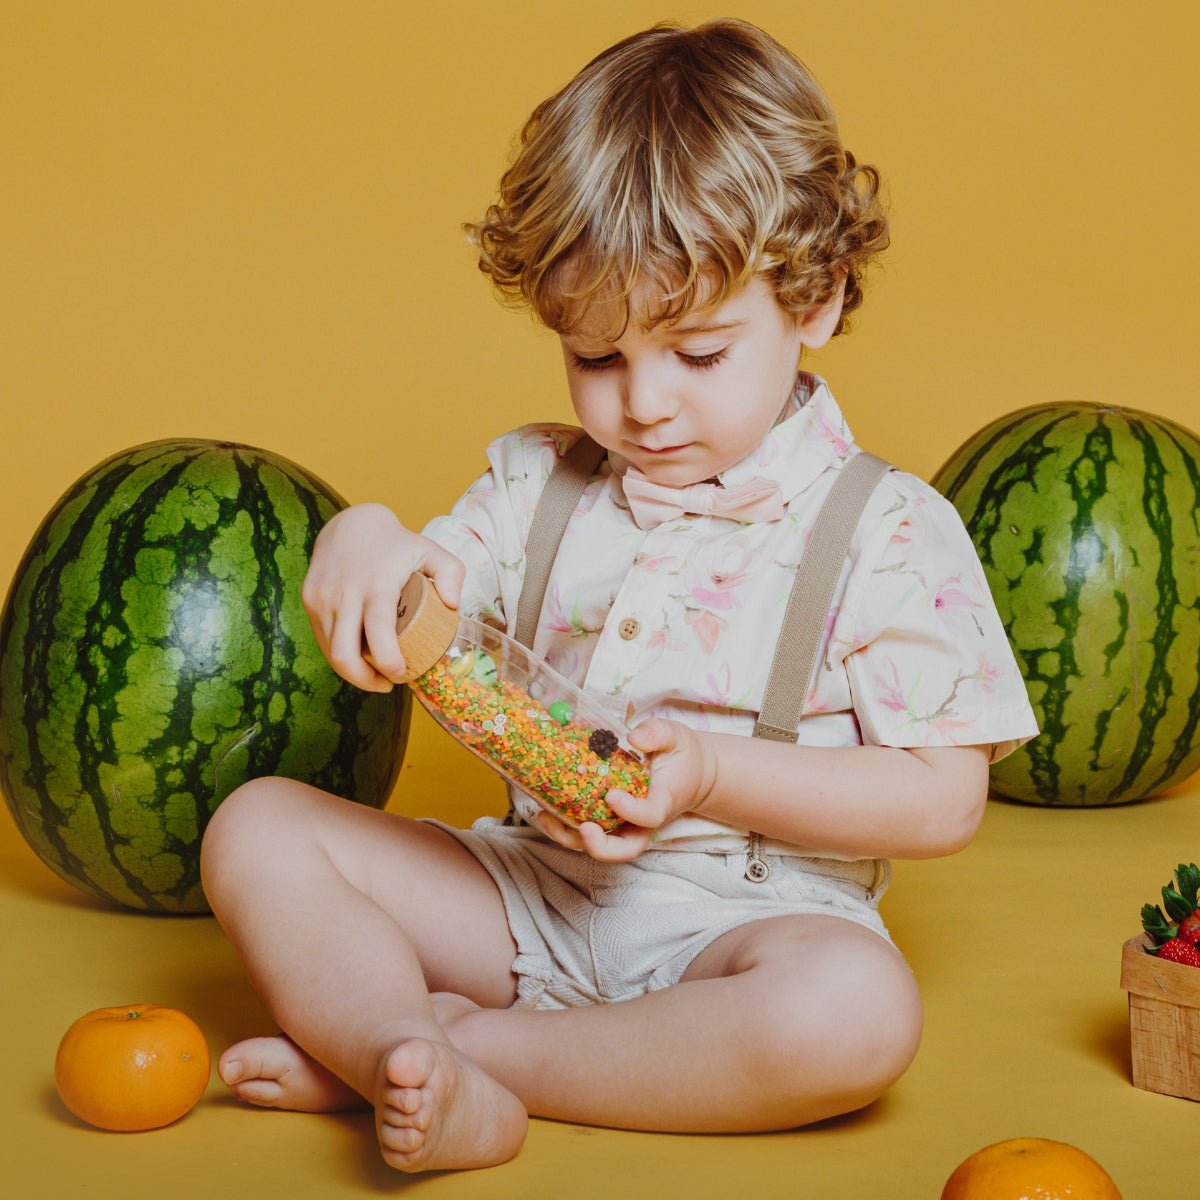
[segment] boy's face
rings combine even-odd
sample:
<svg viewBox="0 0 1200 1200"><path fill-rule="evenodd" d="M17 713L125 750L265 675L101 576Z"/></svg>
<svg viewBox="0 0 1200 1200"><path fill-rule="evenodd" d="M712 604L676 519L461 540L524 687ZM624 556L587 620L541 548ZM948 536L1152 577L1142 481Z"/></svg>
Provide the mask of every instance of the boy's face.
<svg viewBox="0 0 1200 1200"><path fill-rule="evenodd" d="M822 345L831 336L841 310L841 295L821 308L797 316L782 309L765 279L758 277L720 304L690 312L677 321L645 328L634 319L614 342L598 332L613 327L613 313L596 303L576 332L561 337L572 403L580 423L597 442L623 457L654 481L680 487L712 478L750 453L774 424L793 387L802 348Z"/></svg>

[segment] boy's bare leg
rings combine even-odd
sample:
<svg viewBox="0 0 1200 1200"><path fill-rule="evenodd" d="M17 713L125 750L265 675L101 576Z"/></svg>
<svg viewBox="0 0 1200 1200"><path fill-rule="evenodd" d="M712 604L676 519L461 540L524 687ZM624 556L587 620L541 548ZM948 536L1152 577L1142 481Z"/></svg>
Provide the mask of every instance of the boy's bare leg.
<svg viewBox="0 0 1200 1200"><path fill-rule="evenodd" d="M455 1044L518 1095L532 1113L570 1121L640 1129L730 1132L790 1128L858 1108L879 1096L908 1066L920 1037L921 1011L911 973L897 952L876 935L844 920L827 918L776 918L727 934L697 958L678 986L621 1004L549 1012L489 1011L452 992L433 996L435 1009ZM290 1046L277 1062L288 1071L292 1096L317 1082L324 1069Z"/></svg>
<svg viewBox="0 0 1200 1200"><path fill-rule="evenodd" d="M484 868L450 836L432 827L347 803L292 781L265 779L246 785L222 804L205 835L202 864L207 897L246 965L249 976L283 1031L328 1073L373 1103L384 1160L403 1170L490 1165L510 1158L523 1142L528 1118L519 1100L449 1042L429 999L429 987L454 991L485 1005L506 1006L516 994L510 966L516 954L499 894ZM222 1058L246 1071L251 1044L244 1043Z"/></svg>
<svg viewBox="0 0 1200 1200"><path fill-rule="evenodd" d="M532 1114L614 1127L681 1132L736 1132L791 1128L860 1108L882 1094L909 1065L920 1039L923 1014L912 973L898 952L875 933L842 918L796 916L767 919L725 934L697 957L678 985L621 1003L552 1011L490 1011L455 996L434 997L437 1009L454 1043L519 1096Z"/></svg>

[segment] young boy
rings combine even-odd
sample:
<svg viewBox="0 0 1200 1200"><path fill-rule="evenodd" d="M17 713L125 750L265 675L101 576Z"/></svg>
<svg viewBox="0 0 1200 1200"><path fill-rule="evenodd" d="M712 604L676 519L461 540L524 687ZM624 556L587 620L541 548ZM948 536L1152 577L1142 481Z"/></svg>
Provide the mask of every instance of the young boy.
<svg viewBox="0 0 1200 1200"><path fill-rule="evenodd" d="M741 1131L789 1128L860 1107L880 1095L912 1061L923 1019L915 984L877 913L891 858L953 854L973 837L985 803L988 763L1036 732L1029 704L969 541L952 508L917 479L894 471L874 491L844 564L796 743L753 736L796 567L826 495L858 449L825 383L797 367L803 351L825 345L860 301L862 271L888 240L875 174L842 149L827 101L802 65L762 31L723 20L691 30L657 27L610 48L532 114L496 203L473 229L483 271L560 335L573 409L602 451L554 556L533 649L626 720L653 767L649 796L609 793L622 828L567 827L514 789L512 820L483 819L466 831L353 806L289 779L254 780L222 804L206 833L203 867L208 896L284 1034L234 1045L218 1064L223 1079L249 1102L311 1111L370 1101L384 1159L402 1170L490 1165L518 1152L529 1113L635 1129ZM501 437L488 450L490 467L448 515L416 535L380 505L359 505L335 516L317 540L304 597L321 647L341 675L364 688L385 689L405 671L394 630L398 593L414 571L428 575L446 603L512 631L525 578L529 529L548 476L582 431L541 424Z"/></svg>

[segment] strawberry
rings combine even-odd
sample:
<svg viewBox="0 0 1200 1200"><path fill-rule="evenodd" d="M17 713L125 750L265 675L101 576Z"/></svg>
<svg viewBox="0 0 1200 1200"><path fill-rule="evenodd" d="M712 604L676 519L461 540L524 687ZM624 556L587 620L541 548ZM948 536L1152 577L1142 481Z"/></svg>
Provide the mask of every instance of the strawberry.
<svg viewBox="0 0 1200 1200"><path fill-rule="evenodd" d="M1200 867L1194 864L1180 864L1175 870L1173 882L1161 888L1163 906L1144 904L1141 913L1143 928L1154 943L1146 952L1173 961L1200 967Z"/></svg>
<svg viewBox="0 0 1200 1200"><path fill-rule="evenodd" d="M1200 968L1200 946L1181 937L1176 937L1168 940L1157 949L1157 957L1169 961Z"/></svg>

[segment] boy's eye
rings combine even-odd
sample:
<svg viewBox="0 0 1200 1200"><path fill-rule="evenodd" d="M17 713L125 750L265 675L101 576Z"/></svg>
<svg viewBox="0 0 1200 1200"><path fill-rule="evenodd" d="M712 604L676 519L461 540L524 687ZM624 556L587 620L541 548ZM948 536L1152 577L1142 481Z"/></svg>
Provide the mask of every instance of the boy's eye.
<svg viewBox="0 0 1200 1200"><path fill-rule="evenodd" d="M585 357L573 352L572 357L574 367L581 372L598 371L603 370L611 366L616 362L618 355L614 353L593 357Z"/></svg>
<svg viewBox="0 0 1200 1200"><path fill-rule="evenodd" d="M697 369L707 369L715 366L725 357L726 348L712 353L696 355L680 353L680 358L690 367Z"/></svg>

